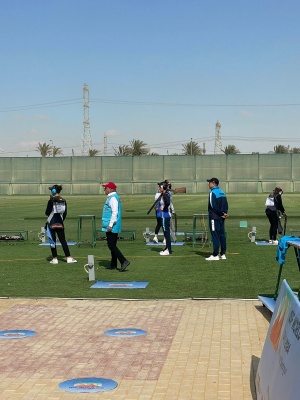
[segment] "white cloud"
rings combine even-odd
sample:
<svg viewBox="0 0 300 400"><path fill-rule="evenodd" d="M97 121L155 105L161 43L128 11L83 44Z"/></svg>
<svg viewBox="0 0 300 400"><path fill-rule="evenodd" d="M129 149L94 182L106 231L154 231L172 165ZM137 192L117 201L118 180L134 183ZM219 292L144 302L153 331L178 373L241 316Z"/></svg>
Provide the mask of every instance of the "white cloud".
<svg viewBox="0 0 300 400"><path fill-rule="evenodd" d="M121 134L116 130L110 129L112 130L108 130L104 132L104 136L120 136Z"/></svg>
<svg viewBox="0 0 300 400"><path fill-rule="evenodd" d="M244 117L249 118L253 117L253 114L250 112L245 110L241 110L240 113L240 115Z"/></svg>
<svg viewBox="0 0 300 400"><path fill-rule="evenodd" d="M13 114L12 117L13 120L18 121L22 121L26 120L26 117L24 115L18 114Z"/></svg>
<svg viewBox="0 0 300 400"><path fill-rule="evenodd" d="M48 121L50 120L49 116L41 114L37 114L36 117L37 120L42 121Z"/></svg>

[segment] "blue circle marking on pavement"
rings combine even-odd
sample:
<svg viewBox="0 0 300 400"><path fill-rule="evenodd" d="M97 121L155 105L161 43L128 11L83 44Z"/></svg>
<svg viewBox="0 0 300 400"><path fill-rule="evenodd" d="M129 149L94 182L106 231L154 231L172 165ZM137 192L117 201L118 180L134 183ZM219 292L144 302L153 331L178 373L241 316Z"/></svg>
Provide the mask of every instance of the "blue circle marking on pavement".
<svg viewBox="0 0 300 400"><path fill-rule="evenodd" d="M0 339L20 339L28 337L32 337L32 336L36 335L36 333L35 331L27 330L3 330L5 331L0 331Z"/></svg>
<svg viewBox="0 0 300 400"><path fill-rule="evenodd" d="M140 336L147 334L147 331L141 329L129 328L123 328L121 329L112 329L104 332L106 335L111 336L125 337Z"/></svg>
<svg viewBox="0 0 300 400"><path fill-rule="evenodd" d="M112 390L118 386L117 382L110 379L99 378L93 377L86 378L82 378L69 380L63 382L59 384L59 388L63 390L71 392L92 393L96 392Z"/></svg>

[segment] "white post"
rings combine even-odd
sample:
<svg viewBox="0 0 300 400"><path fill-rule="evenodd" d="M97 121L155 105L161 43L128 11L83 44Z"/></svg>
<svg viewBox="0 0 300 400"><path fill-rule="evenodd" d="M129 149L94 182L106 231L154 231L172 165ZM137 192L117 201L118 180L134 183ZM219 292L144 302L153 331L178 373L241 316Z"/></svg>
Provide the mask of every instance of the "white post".
<svg viewBox="0 0 300 400"><path fill-rule="evenodd" d="M256 227L254 226L252 227L251 236L251 242L255 242L256 238Z"/></svg>
<svg viewBox="0 0 300 400"><path fill-rule="evenodd" d="M95 280L95 276L94 259L94 255L88 255L88 266L89 270L88 268L89 274L89 281L93 281Z"/></svg>
<svg viewBox="0 0 300 400"><path fill-rule="evenodd" d="M41 227L41 231L39 232L38 236L42 243L45 243L46 241L46 236L45 227Z"/></svg>
<svg viewBox="0 0 300 400"><path fill-rule="evenodd" d="M145 234L146 243L149 243L150 239L150 232L149 227L146 227L146 236Z"/></svg>

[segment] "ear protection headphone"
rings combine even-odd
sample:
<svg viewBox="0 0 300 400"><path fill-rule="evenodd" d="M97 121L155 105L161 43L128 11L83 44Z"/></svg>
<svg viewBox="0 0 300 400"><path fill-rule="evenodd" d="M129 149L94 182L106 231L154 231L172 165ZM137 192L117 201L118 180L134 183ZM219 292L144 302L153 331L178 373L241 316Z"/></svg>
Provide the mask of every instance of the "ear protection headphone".
<svg viewBox="0 0 300 400"><path fill-rule="evenodd" d="M52 185L54 186L50 186L49 189L53 195L54 195L60 192L61 188L62 189L60 185Z"/></svg>

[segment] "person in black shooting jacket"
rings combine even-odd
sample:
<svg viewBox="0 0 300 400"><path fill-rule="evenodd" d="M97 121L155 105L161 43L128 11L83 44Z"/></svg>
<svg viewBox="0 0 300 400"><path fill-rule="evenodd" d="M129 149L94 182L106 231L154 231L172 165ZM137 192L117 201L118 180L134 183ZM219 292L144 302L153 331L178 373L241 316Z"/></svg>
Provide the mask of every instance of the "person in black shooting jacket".
<svg viewBox="0 0 300 400"><path fill-rule="evenodd" d="M45 213L48 218L45 227L47 235L49 239L52 256L51 264L58 264L56 242L56 235L60 242L65 255L67 258L67 263L76 263L77 261L71 257L68 245L65 236L64 221L67 215L67 204L65 199L60 196L60 193L62 189L62 185L54 185L48 188L51 192L50 198L47 204L47 207Z"/></svg>
<svg viewBox="0 0 300 400"><path fill-rule="evenodd" d="M282 195L283 191L280 187L276 187L273 191L268 197L265 204L266 208L265 213L268 218L270 223L269 234L269 243L274 245L278 245L277 233L282 234L282 228L280 222L280 215L286 216L284 207L282 201Z"/></svg>

